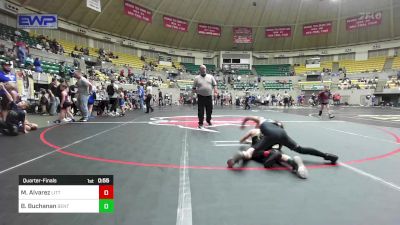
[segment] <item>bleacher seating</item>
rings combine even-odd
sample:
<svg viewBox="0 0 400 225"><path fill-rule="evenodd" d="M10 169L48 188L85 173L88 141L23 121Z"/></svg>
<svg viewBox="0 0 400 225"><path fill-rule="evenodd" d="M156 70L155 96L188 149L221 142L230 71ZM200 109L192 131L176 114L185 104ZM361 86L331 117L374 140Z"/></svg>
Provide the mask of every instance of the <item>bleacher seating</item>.
<svg viewBox="0 0 400 225"><path fill-rule="evenodd" d="M220 90L227 90L228 88L226 84L222 82L217 82L217 88Z"/></svg>
<svg viewBox="0 0 400 225"><path fill-rule="evenodd" d="M269 81L265 81L267 82L263 82L263 85L264 89L269 90L288 90L292 89L292 82L286 83L277 82Z"/></svg>
<svg viewBox="0 0 400 225"><path fill-rule="evenodd" d="M11 39L12 38L15 36L15 31L17 31L18 30L21 34L21 36L17 37L17 40L22 41L26 43L30 46L36 45L38 41L37 40L36 38L32 37L29 36L29 33L23 30L17 29L13 27L8 26L0 23L0 34L6 37Z"/></svg>
<svg viewBox="0 0 400 225"><path fill-rule="evenodd" d="M400 85L400 81L395 77L393 77L387 81L384 87L386 89L399 89Z"/></svg>
<svg viewBox="0 0 400 225"><path fill-rule="evenodd" d="M211 64L205 64L206 67L208 71L216 71L216 66Z"/></svg>
<svg viewBox="0 0 400 225"><path fill-rule="evenodd" d="M199 73L199 66L192 63L181 63L181 66L182 64L185 68L187 72L188 71L190 73L195 74Z"/></svg>
<svg viewBox="0 0 400 225"><path fill-rule="evenodd" d="M367 79L363 80L361 79L357 80L355 79L351 80L347 79L345 80L340 79L340 83L338 84L338 88L341 89L349 89L353 88L360 89L375 89L377 86L378 79Z"/></svg>
<svg viewBox="0 0 400 225"><path fill-rule="evenodd" d="M173 65L174 64L176 69L178 69L178 70L182 68L181 63L177 61L173 61Z"/></svg>
<svg viewBox="0 0 400 225"><path fill-rule="evenodd" d="M136 56L124 53L115 52L114 55L116 55L119 57L116 59L111 59L112 63L116 65L121 66L127 65L134 68L138 69L142 69L144 64L140 59L138 56Z"/></svg>
<svg viewBox="0 0 400 225"><path fill-rule="evenodd" d="M59 74L60 64L46 61L42 61L41 63L43 71L44 72L52 74L57 74L57 75Z"/></svg>
<svg viewBox="0 0 400 225"><path fill-rule="evenodd" d="M0 65L3 61L4 62L8 60L8 57L7 59L5 55L0 55Z"/></svg>
<svg viewBox="0 0 400 225"><path fill-rule="evenodd" d="M124 53L117 52L113 52L113 54L119 57L115 59L110 59L112 63L118 66L123 66L127 65L134 68L141 69L143 69L142 68L144 64L140 59L138 56L136 56ZM75 44L72 42L67 41L63 40L59 40L59 42L64 48L66 55L70 55L71 52L80 53L79 51L74 51ZM99 49L93 48L89 48L89 56L91 56L96 58L100 57L98 53ZM78 48L82 47L84 48L88 46L78 46Z"/></svg>
<svg viewBox="0 0 400 225"><path fill-rule="evenodd" d="M300 81L298 83L300 90L323 90L324 86L332 87L331 86L332 82L330 81L322 81L324 82L318 81Z"/></svg>
<svg viewBox="0 0 400 225"><path fill-rule="evenodd" d="M199 73L199 69L200 65L196 65L192 63L181 63L182 67L183 65L187 71L192 74L197 74ZM205 64L205 65L207 68L207 72L210 73L211 71L215 71L216 70L216 66L214 65L209 64Z"/></svg>
<svg viewBox="0 0 400 225"><path fill-rule="evenodd" d="M76 53L82 53L78 51L74 51L75 46L77 46L79 50L81 47L85 48L88 47L89 51L89 56L97 58L98 56L99 58L98 49L89 47L88 46L78 46L74 43L69 41L63 40L58 40L59 43L63 46L65 54L69 56L71 52L75 52Z"/></svg>
<svg viewBox="0 0 400 225"><path fill-rule="evenodd" d="M358 61L352 60L344 60L339 62L339 67L341 68L345 68L347 73L349 74L356 73L368 72L372 72L376 71L377 72L381 72L383 69L385 63L386 57L382 56L383 57L379 57L371 58L367 60Z"/></svg>
<svg viewBox="0 0 400 225"><path fill-rule="evenodd" d="M332 70L332 61L329 61L325 62L321 62L320 67L312 68L306 68L306 65L304 64L299 65L294 67L295 73L298 75L303 74L307 74L305 73L314 71L323 72L321 71L325 68L326 69Z"/></svg>
<svg viewBox="0 0 400 225"><path fill-rule="evenodd" d="M236 74L241 75L252 75L253 74L251 70L243 69L239 70L237 70Z"/></svg>
<svg viewBox="0 0 400 225"><path fill-rule="evenodd" d="M394 57L392 67L392 69L400 69L400 57Z"/></svg>
<svg viewBox="0 0 400 225"><path fill-rule="evenodd" d="M259 76L288 76L290 72L290 64L280 64L276 65L254 65L254 67L256 71Z"/></svg>
<svg viewBox="0 0 400 225"><path fill-rule="evenodd" d="M253 83L249 83L245 82L235 81L233 87L236 90L245 90L254 89L258 89L258 87Z"/></svg>
<svg viewBox="0 0 400 225"><path fill-rule="evenodd" d="M193 85L193 80L177 80L177 86L178 86L180 90L192 89Z"/></svg>

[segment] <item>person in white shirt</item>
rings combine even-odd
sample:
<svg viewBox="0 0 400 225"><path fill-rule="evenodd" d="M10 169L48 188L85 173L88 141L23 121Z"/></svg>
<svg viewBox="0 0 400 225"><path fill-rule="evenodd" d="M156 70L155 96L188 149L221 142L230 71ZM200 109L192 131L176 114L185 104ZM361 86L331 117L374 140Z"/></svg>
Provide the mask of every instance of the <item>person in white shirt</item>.
<svg viewBox="0 0 400 225"><path fill-rule="evenodd" d="M146 105L146 113L149 113L149 111L153 112L155 110L151 107L152 91L152 86L151 81L149 81L147 82L146 93L146 97L145 101Z"/></svg>
<svg viewBox="0 0 400 225"><path fill-rule="evenodd" d="M204 114L204 107L206 110L206 121L210 126L212 125L211 121L212 109L213 108L212 103L212 98L213 90L216 97L218 95L217 84L213 76L206 73L206 66L201 64L200 69L200 75L196 76L194 80L193 88L193 93L196 93L198 98L198 119L199 129L203 128Z"/></svg>

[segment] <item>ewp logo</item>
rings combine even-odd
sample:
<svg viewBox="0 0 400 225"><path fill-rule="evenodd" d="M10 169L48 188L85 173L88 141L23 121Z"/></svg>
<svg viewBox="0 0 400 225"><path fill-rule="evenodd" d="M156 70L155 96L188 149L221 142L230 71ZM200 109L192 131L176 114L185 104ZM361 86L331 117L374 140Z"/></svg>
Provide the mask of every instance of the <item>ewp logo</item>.
<svg viewBox="0 0 400 225"><path fill-rule="evenodd" d="M56 14L20 14L22 15L18 15L17 22L17 28L25 29L36 28L58 29L58 18Z"/></svg>
<svg viewBox="0 0 400 225"><path fill-rule="evenodd" d="M212 119L213 126L202 129L198 129L198 121L197 116L183 116L161 117L157 117L151 118L151 122L148 124L157 125L168 126L172 126L186 129L206 131L209 132L220 132L209 128L225 126L240 126L245 116L235 115L215 115ZM248 123L251 124L253 123Z"/></svg>

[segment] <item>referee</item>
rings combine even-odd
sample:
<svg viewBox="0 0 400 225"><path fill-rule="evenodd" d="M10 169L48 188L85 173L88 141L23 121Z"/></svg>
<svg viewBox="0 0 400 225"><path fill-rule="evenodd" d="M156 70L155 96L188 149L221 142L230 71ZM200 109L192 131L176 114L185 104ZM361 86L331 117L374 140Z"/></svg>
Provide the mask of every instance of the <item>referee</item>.
<svg viewBox="0 0 400 225"><path fill-rule="evenodd" d="M211 121L212 109L213 108L212 101L213 89L216 96L218 94L217 85L216 81L212 75L206 73L206 66L201 64L200 69L200 75L196 76L194 80L193 88L193 92L197 94L198 100L198 109L199 129L203 128L204 114L204 107L206 110L206 120L208 125L212 125Z"/></svg>

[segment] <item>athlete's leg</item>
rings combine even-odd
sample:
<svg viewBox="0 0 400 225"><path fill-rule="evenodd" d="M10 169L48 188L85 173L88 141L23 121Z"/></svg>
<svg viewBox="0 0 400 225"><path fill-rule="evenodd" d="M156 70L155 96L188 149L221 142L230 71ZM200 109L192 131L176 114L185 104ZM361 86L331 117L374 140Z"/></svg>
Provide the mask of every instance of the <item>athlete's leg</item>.
<svg viewBox="0 0 400 225"><path fill-rule="evenodd" d="M310 155L321 157L334 163L338 160L338 156L332 154L326 153L324 153L313 148L307 147L303 147L299 145L292 139L286 134L285 133L285 137L282 138L282 144L292 150L301 154L305 154Z"/></svg>
<svg viewBox="0 0 400 225"><path fill-rule="evenodd" d="M331 112L330 107L328 103L326 106L325 106L328 112L329 118L331 119L335 117L332 115L332 110Z"/></svg>
<svg viewBox="0 0 400 225"><path fill-rule="evenodd" d="M298 156L296 156L293 158L285 154L282 154L281 160L282 162L286 162L288 164L292 167L292 171L297 174L300 178L306 179L308 177L308 173L307 169L304 165L302 159Z"/></svg>

